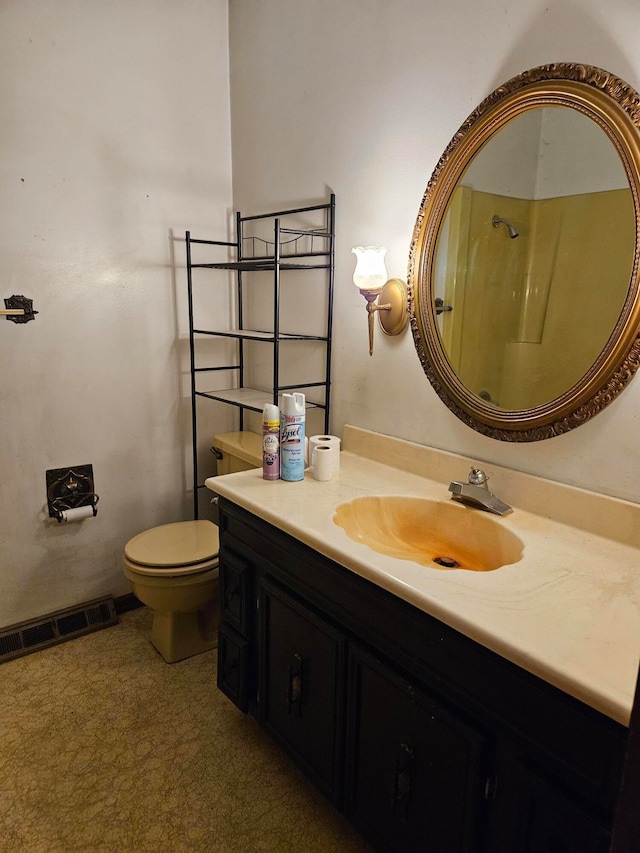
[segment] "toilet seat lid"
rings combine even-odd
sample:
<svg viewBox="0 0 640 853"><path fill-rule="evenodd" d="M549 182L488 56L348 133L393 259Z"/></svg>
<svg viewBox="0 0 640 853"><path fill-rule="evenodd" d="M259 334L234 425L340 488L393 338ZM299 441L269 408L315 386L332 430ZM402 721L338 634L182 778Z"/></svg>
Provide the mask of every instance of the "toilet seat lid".
<svg viewBox="0 0 640 853"><path fill-rule="evenodd" d="M125 545L124 552L128 560L141 565L161 568L168 567L188 566L207 561L217 556L219 549L218 527L209 520L196 520L168 524L146 530L135 536Z"/></svg>

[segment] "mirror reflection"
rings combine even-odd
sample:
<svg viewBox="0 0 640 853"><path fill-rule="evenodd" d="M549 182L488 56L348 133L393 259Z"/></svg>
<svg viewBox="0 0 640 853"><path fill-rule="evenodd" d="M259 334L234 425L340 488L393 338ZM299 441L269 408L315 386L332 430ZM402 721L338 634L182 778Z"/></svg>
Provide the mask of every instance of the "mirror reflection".
<svg viewBox="0 0 640 853"><path fill-rule="evenodd" d="M464 386L487 406L510 411L530 409L552 402L578 383L605 348L624 306L633 270L636 230L634 200L622 161L611 139L595 121L569 106L551 106L529 108L502 126L467 164L450 196L436 242L432 288L438 332L446 358Z"/></svg>

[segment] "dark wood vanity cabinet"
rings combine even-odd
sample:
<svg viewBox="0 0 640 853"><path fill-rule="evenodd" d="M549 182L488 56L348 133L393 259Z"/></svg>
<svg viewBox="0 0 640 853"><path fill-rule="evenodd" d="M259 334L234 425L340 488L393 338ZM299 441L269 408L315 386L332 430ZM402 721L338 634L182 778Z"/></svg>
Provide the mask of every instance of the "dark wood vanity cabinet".
<svg viewBox="0 0 640 853"><path fill-rule="evenodd" d="M461 717L434 700L412 682L400 677L388 666L354 643L349 655L346 747L345 756L345 811L348 818L383 851L476 851L487 777L486 740L480 731L463 721Z"/></svg>
<svg viewBox="0 0 640 853"><path fill-rule="evenodd" d="M326 795L336 803L339 795L342 740L343 677L346 636L266 578L260 577L258 592L259 619L258 638L258 679L259 717L265 726L298 762Z"/></svg>
<svg viewBox="0 0 640 853"><path fill-rule="evenodd" d="M221 561L219 577L220 622L218 636L218 668L217 679L218 687L245 713L248 709L249 697L253 690L251 683L255 667L249 654L256 649L253 640L255 616L252 601L253 594L246 585L251 582L252 574L251 563L230 552L225 555L223 568Z"/></svg>
<svg viewBox="0 0 640 853"><path fill-rule="evenodd" d="M220 502L220 568L221 620L218 659L218 686L242 710L251 712L378 851L394 853L601 853L607 851L624 758L627 729L501 658L426 614L340 566L221 497Z"/></svg>
<svg viewBox="0 0 640 853"><path fill-rule="evenodd" d="M554 769L551 758L548 765L544 760L544 753L536 754L536 750L521 742L504 737L497 742L494 783L496 787L487 811L488 827L487 838L496 842L487 848L488 853L501 850L525 853L608 853L613 812L613 803L617 790L619 767L617 758L619 745L612 751L611 782L616 784L609 794L603 789L596 795L594 786L588 785L593 791L592 796L585 796L583 785L573 785L569 769L560 765ZM588 754L589 744L584 744L584 753Z"/></svg>

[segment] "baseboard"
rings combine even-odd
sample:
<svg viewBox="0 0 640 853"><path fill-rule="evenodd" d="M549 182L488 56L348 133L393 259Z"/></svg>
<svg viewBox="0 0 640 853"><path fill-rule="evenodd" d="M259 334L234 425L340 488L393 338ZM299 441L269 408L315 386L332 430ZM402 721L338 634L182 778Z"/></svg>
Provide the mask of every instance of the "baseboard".
<svg viewBox="0 0 640 853"><path fill-rule="evenodd" d="M114 598L114 602L116 614L120 615L121 614L138 608L144 606L142 602L131 592Z"/></svg>

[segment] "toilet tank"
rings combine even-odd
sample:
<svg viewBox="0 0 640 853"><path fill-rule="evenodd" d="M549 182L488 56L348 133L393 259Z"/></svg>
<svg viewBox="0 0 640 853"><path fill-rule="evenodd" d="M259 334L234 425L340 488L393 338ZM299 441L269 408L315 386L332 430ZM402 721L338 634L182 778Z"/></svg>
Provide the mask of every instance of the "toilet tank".
<svg viewBox="0 0 640 853"><path fill-rule="evenodd" d="M214 435L213 442L213 447L216 452L217 460L217 474L219 475L242 471L262 466L262 436L249 431L239 431Z"/></svg>

